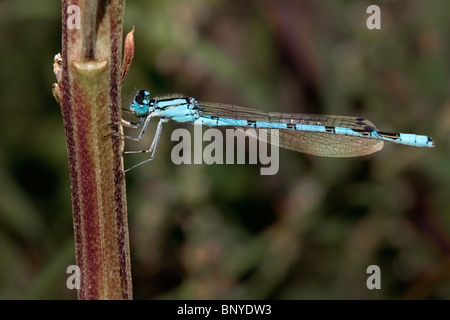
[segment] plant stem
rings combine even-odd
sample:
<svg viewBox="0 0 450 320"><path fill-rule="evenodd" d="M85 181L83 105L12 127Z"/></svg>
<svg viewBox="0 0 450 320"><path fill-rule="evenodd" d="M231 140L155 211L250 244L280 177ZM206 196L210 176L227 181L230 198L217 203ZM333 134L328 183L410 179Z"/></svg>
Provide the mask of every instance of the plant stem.
<svg viewBox="0 0 450 320"><path fill-rule="evenodd" d="M132 292L129 241L122 157L123 144L119 138L112 136L104 137L113 132L120 132L114 126L108 127L108 123L120 121L121 115L121 103L120 99L121 79L122 29L125 0L91 1L62 0L62 53L60 80L56 91L59 97L64 124L68 154L70 176L77 265L81 272L81 287L78 291L78 299L132 299ZM72 28L69 21L75 13L67 12L70 5L79 6L82 18L81 29Z"/></svg>

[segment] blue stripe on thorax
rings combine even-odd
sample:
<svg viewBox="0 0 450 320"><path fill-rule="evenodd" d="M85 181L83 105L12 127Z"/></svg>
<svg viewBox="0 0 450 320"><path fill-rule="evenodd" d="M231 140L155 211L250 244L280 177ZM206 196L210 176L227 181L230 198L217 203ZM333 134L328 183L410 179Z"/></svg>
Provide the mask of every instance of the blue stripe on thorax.
<svg viewBox="0 0 450 320"><path fill-rule="evenodd" d="M158 100L156 103L156 107L155 111L158 116L170 119L179 122L193 122L199 117L196 110L187 98L177 98L173 99Z"/></svg>
<svg viewBox="0 0 450 320"><path fill-rule="evenodd" d="M157 103L157 108L163 109L169 107L177 108L178 107L188 108L188 102L186 98L178 98L174 99L170 99L158 100Z"/></svg>

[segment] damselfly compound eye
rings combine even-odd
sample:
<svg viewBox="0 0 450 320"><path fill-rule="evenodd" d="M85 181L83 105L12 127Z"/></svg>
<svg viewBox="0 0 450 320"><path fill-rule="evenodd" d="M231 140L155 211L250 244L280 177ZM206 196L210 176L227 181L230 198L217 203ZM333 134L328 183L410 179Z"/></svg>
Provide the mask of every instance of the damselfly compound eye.
<svg viewBox="0 0 450 320"><path fill-rule="evenodd" d="M142 105L147 105L149 104L150 92L145 90L139 90L135 98L135 102Z"/></svg>
<svg viewBox="0 0 450 320"><path fill-rule="evenodd" d="M130 111L136 115L136 116L141 117L147 115L149 109L150 97L150 92L145 90L139 90L133 101L130 106Z"/></svg>

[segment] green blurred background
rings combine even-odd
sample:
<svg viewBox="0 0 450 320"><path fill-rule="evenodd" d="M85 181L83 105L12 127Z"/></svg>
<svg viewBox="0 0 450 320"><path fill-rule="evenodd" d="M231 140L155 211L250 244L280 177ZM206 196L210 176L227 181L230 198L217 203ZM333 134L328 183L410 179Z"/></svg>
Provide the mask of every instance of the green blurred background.
<svg viewBox="0 0 450 320"><path fill-rule="evenodd" d="M179 93L192 96L198 100L231 103L263 110L351 115L368 118L384 131L417 133L432 136L438 146L432 150L387 144L382 151L367 157L344 159L321 158L280 149L280 172L273 176L260 176L260 165L174 165L169 154L176 143L170 141L171 132L179 126L171 123L164 127L158 154L154 161L127 173L127 187L134 297L138 299L197 298L258 299L450 299L450 156L449 147L450 121L449 76L450 2L443 0L421 1L317 1L133 0L126 4L124 34L135 26L135 57L122 91L123 106L127 107L137 89L146 88L156 95ZM61 3L54 0L0 2L0 180L0 299L74 299L76 294L66 288L66 266L75 263L69 180L64 133L60 110L51 93L52 83L56 81L52 71L53 56L61 50ZM382 29L371 31L366 28L366 7L375 3L381 7ZM368 265L378 265L381 269L381 290L367 290ZM138 157L126 156L126 168L138 161ZM151 134L139 146L149 146Z"/></svg>

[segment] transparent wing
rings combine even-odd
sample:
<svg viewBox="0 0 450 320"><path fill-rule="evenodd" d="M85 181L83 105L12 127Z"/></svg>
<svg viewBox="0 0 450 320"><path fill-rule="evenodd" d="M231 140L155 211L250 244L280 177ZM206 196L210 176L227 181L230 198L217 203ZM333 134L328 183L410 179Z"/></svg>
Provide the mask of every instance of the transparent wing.
<svg viewBox="0 0 450 320"><path fill-rule="evenodd" d="M226 118L246 120L263 121L281 123L301 124L314 125L334 126L367 131L377 130L374 124L363 118L346 116L324 115L287 113L269 112L252 109L234 105L204 102L197 103L198 104L203 114L207 116L225 117Z"/></svg>
<svg viewBox="0 0 450 320"><path fill-rule="evenodd" d="M382 140L359 137L321 132L299 131L286 130L284 129L279 130L259 129L247 130L240 128L239 130L243 131L248 135L258 139L281 147L299 152L320 156L333 157L353 157L371 154L382 149L384 144Z"/></svg>
<svg viewBox="0 0 450 320"><path fill-rule="evenodd" d="M243 128L238 129L260 140L288 149L296 151L319 156L336 157L353 157L371 154L382 149L385 143L381 140L377 139L338 134L327 132L295 131L286 129L275 130L261 129L256 129L250 130ZM303 124L314 125L333 126L368 131L376 130L375 125L369 121L363 118L344 116L301 114L266 112L232 105L213 103L202 103L198 104L204 115L237 119L283 123Z"/></svg>

